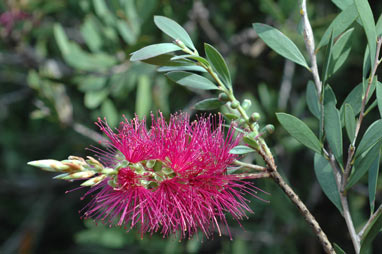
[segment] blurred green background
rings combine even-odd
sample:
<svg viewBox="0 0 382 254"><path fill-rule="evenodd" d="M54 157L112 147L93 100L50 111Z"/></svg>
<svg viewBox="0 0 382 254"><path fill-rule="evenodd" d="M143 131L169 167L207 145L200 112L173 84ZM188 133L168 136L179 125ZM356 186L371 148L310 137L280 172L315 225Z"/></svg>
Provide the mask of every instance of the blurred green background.
<svg viewBox="0 0 382 254"><path fill-rule="evenodd" d="M313 153L305 149L285 132L276 121L274 113L280 111L289 112L303 119L314 129L317 124L307 109L305 98L306 83L312 77L306 70L282 58L265 46L251 27L252 22L267 23L278 28L292 39L301 50L305 50L300 28L298 1L292 0L224 0L220 1L126 0L6 0L0 2L0 243L0 253L232 253L236 254L257 253L322 253L319 243L297 210L275 184L267 180L257 180L255 184L271 195L260 195L271 202L267 203L248 197L255 213L242 223L243 227L230 220L233 241L227 235L207 240L201 236L179 242L177 238L163 239L160 235L146 236L142 241L137 231L126 232L81 220L78 212L87 202L79 200L85 189L66 193L78 185L51 179L54 175L26 166L27 161L46 158L61 160L70 155L86 156L92 154L84 149L91 145L96 145L101 136L93 122L99 117L106 117L110 125L116 126L124 113L128 118L137 113L140 117L161 110L166 116L180 110L195 114L202 114L193 108L193 103L214 95L207 91L190 91L169 81L151 65L129 62L129 54L143 46L171 40L154 27L153 15L162 15L172 18L185 27L202 53L203 42L208 42L220 50L228 62L234 81L234 87L239 98L253 99L252 111L261 112L261 122L274 124L277 132L267 139L277 158L279 169L287 178L327 232L329 238L351 253L352 248L345 224L337 210L323 194L315 178L312 162ZM361 79L363 53L366 42L361 27L355 23L350 57L338 73L329 80L340 103ZM317 41L340 10L330 1L308 1L308 10ZM369 215L367 185L358 184L350 201L356 226ZM373 1L372 5L376 19L381 12L382 1ZM382 236L374 242L374 253L382 253ZM380 184L377 191L377 205L382 201ZM366 121L378 117L378 112L371 112ZM319 51L319 65L322 57Z"/></svg>

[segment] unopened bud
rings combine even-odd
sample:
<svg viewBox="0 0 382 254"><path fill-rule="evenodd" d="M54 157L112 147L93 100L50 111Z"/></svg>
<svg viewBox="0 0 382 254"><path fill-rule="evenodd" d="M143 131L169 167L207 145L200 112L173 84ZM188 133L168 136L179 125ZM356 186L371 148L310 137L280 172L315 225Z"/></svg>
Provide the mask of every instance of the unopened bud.
<svg viewBox="0 0 382 254"><path fill-rule="evenodd" d="M87 156L87 160L86 161L89 165L93 166L96 170L102 170L104 167L99 161L94 158L90 156Z"/></svg>
<svg viewBox="0 0 382 254"><path fill-rule="evenodd" d="M242 106L246 111L252 104L252 102L248 99L244 99L242 105Z"/></svg>
<svg viewBox="0 0 382 254"><path fill-rule="evenodd" d="M222 102L226 102L230 100L229 99L226 93L220 93L218 96L218 100Z"/></svg>
<svg viewBox="0 0 382 254"><path fill-rule="evenodd" d="M69 174L67 176L60 178L66 180L80 179L84 179L92 177L94 174L95 176L95 172L91 171L85 171L81 172L77 172Z"/></svg>
<svg viewBox="0 0 382 254"><path fill-rule="evenodd" d="M233 109L237 109L238 108L240 104L239 101L235 100L231 103L231 108Z"/></svg>
<svg viewBox="0 0 382 254"><path fill-rule="evenodd" d="M261 117L259 113L255 112L251 114L250 118L252 122L257 122L260 118Z"/></svg>
<svg viewBox="0 0 382 254"><path fill-rule="evenodd" d="M153 168L156 162L156 160L148 160L146 163L146 167L151 169L152 168Z"/></svg>
<svg viewBox="0 0 382 254"><path fill-rule="evenodd" d="M108 176L105 175L99 175L101 176L94 177L82 183L81 186L93 186L98 184Z"/></svg>
<svg viewBox="0 0 382 254"><path fill-rule="evenodd" d="M104 168L101 172L102 174L109 175L113 175L117 174L117 171L112 168Z"/></svg>
<svg viewBox="0 0 382 254"><path fill-rule="evenodd" d="M264 138L273 133L275 129L275 127L271 124L266 125L263 129L262 127L260 134L261 133L262 138Z"/></svg>
<svg viewBox="0 0 382 254"><path fill-rule="evenodd" d="M62 162L55 160L49 159L45 159L47 160L41 160L28 162L27 164L32 166L41 168L43 170L53 172L61 172L69 169L69 166L62 163Z"/></svg>
<svg viewBox="0 0 382 254"><path fill-rule="evenodd" d="M63 178L69 175L68 173L63 173L65 174L56 175L58 176L53 177L53 179L65 179Z"/></svg>

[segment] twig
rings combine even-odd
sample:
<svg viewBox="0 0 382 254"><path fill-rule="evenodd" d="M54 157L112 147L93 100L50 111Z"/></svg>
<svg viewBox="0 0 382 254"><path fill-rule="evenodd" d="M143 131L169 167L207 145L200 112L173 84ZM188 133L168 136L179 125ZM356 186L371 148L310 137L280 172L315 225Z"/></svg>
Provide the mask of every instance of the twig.
<svg viewBox="0 0 382 254"><path fill-rule="evenodd" d="M240 178L245 179L255 179L264 178L268 178L272 175L268 172L262 172L260 173L250 173L234 174L234 175Z"/></svg>
<svg viewBox="0 0 382 254"><path fill-rule="evenodd" d="M259 171L266 171L267 169L268 168L257 165L247 163L240 161L236 160L235 159L234 164L251 169Z"/></svg>
<svg viewBox="0 0 382 254"><path fill-rule="evenodd" d="M366 230L371 224L377 215L378 216L381 212L382 214L382 205L379 206L379 207L369 219L367 222L358 234L359 238L363 238L362 237Z"/></svg>
<svg viewBox="0 0 382 254"><path fill-rule="evenodd" d="M307 222L312 228L319 240L326 253L335 254L334 248L324 232L315 218L299 197L293 190L284 180L278 172L277 167L274 163L274 161L269 158L261 149L259 152L269 167L268 171L275 183L277 183L284 192L295 205L303 216Z"/></svg>
<svg viewBox="0 0 382 254"><path fill-rule="evenodd" d="M305 205L298 196L287 183L286 183L278 172L273 156L269 148L266 143L262 137L258 135L259 133L258 129L255 125L250 119L243 107L238 102L238 106L234 108L239 112L242 118L248 126L250 130L257 138L258 147L252 147L261 155L268 167L267 168L268 173L275 183L277 183L299 210L304 218L312 228L318 238L326 253L335 254L335 252L330 242L317 221ZM227 89L216 73L212 69L211 67L202 63L198 63L204 68L205 68L212 77L217 83L219 90L225 93L228 97L231 102L237 102L237 101L233 93L232 89ZM177 45L181 46L183 51L187 53L196 55L198 53L192 51L186 47L185 47L180 44Z"/></svg>
<svg viewBox="0 0 382 254"><path fill-rule="evenodd" d="M304 33L304 37L305 45L309 54L311 62L311 70L314 80L318 94L320 95L322 90L322 85L319 74L318 69L316 56L315 51L315 45L313 33L308 17L308 15L306 7L306 0L302 0L301 2L301 6L300 13L302 17L303 21Z"/></svg>
<svg viewBox="0 0 382 254"><path fill-rule="evenodd" d="M382 37L379 37L377 41L377 47L374 64L373 68L368 79L368 84L364 95L362 99L361 109L358 120L356 124L355 135L353 141L350 145L348 151L348 157L344 172L344 175L341 187L341 192L344 192L345 187L347 183L347 180L349 176L352 164L353 157L355 152L355 143L358 136L359 132L363 119L365 115L365 108L369 94L372 82L373 82L376 71L379 64L379 56L382 43Z"/></svg>

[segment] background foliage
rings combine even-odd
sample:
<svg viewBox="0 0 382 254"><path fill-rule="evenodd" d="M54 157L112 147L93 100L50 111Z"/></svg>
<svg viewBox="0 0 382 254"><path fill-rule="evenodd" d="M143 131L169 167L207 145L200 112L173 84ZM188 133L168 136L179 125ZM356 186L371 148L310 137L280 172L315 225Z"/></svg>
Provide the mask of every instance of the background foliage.
<svg viewBox="0 0 382 254"><path fill-rule="evenodd" d="M119 229L110 229L89 221L81 221L77 212L86 204L80 198L85 190L69 192L77 185L52 180L50 175L26 166L27 161L43 158L65 159L69 154L84 156L89 155L85 148L96 143L101 137L93 123L97 118L106 116L110 124L116 126L123 114L130 118L135 113L144 116L159 109L167 115L180 110L200 114L192 105L202 99L212 97L208 91L192 92L175 84L156 70L155 66L129 62L129 54L144 46L171 40L154 27L153 15L162 15L172 18L184 26L200 50L206 41L220 50L227 60L235 88L241 99L253 98L253 111L261 112L262 122L276 125L276 132L268 138L277 158L280 172L286 176L321 224L327 235L346 250L352 250L344 221L320 189L313 170L313 153L305 149L279 126L275 112L287 112L299 117L312 128L317 126L315 117L307 110L305 90L311 74L300 66L285 60L267 47L251 28L253 22L262 22L276 27L293 40L300 49L304 48L300 27L300 17L297 1L291 0L227 1L91 0L46 1L40 0L8 0L0 3L0 142L0 223L0 253L157 253L321 253L321 247L295 208L274 184L266 180L257 180L255 184L272 195L264 196L270 203L253 200L251 206L255 211L243 224L244 230L234 222L230 223L234 239L224 236L208 240L201 238L179 242L175 239L162 239L158 234L141 239L135 231L127 233ZM367 43L361 27L355 23L351 42L352 50L347 60L335 76L328 79L341 105L355 81L360 82L364 47ZM315 36L321 38L329 24L340 10L336 5L339 1L309 1L308 9ZM369 201L367 187L361 182L354 187L355 194L350 201L356 227L368 217L370 211L363 209ZM382 2L372 4L375 17L381 14ZM382 186L378 185L375 203L382 203ZM381 241L377 239L373 246L375 254L382 250ZM369 114L379 115L376 109ZM321 68L325 64L318 59Z"/></svg>

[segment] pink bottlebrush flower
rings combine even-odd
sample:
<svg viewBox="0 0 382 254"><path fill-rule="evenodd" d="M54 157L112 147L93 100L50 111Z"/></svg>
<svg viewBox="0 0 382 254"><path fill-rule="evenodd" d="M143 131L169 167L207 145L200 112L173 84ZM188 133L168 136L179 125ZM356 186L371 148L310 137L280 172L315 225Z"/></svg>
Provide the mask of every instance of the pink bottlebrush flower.
<svg viewBox="0 0 382 254"><path fill-rule="evenodd" d="M248 200L242 196L247 193L254 195L257 189L249 183L241 180L235 176L227 174L227 169L238 156L228 152L238 144L241 137L235 137L234 130L230 128L225 138L222 116L201 117L197 120L191 122L187 113L172 115L167 124L161 113L158 117L152 116L152 123L149 130L146 126L145 120L134 119L130 121L121 122L118 130L112 130L105 121L100 120L96 123L109 139L107 143L108 149L91 148L108 167L116 169L115 177L109 177L97 185L93 186L85 195L93 198L84 209L84 217L102 221L111 226L115 225L125 227L128 231L132 228L139 228L141 235L148 233L160 232L163 237L179 232L181 239L192 236L200 230L208 239L216 229L221 234L220 223L224 224L229 232L226 216L228 213L237 221L247 217L246 212L253 212L247 204Z"/></svg>

